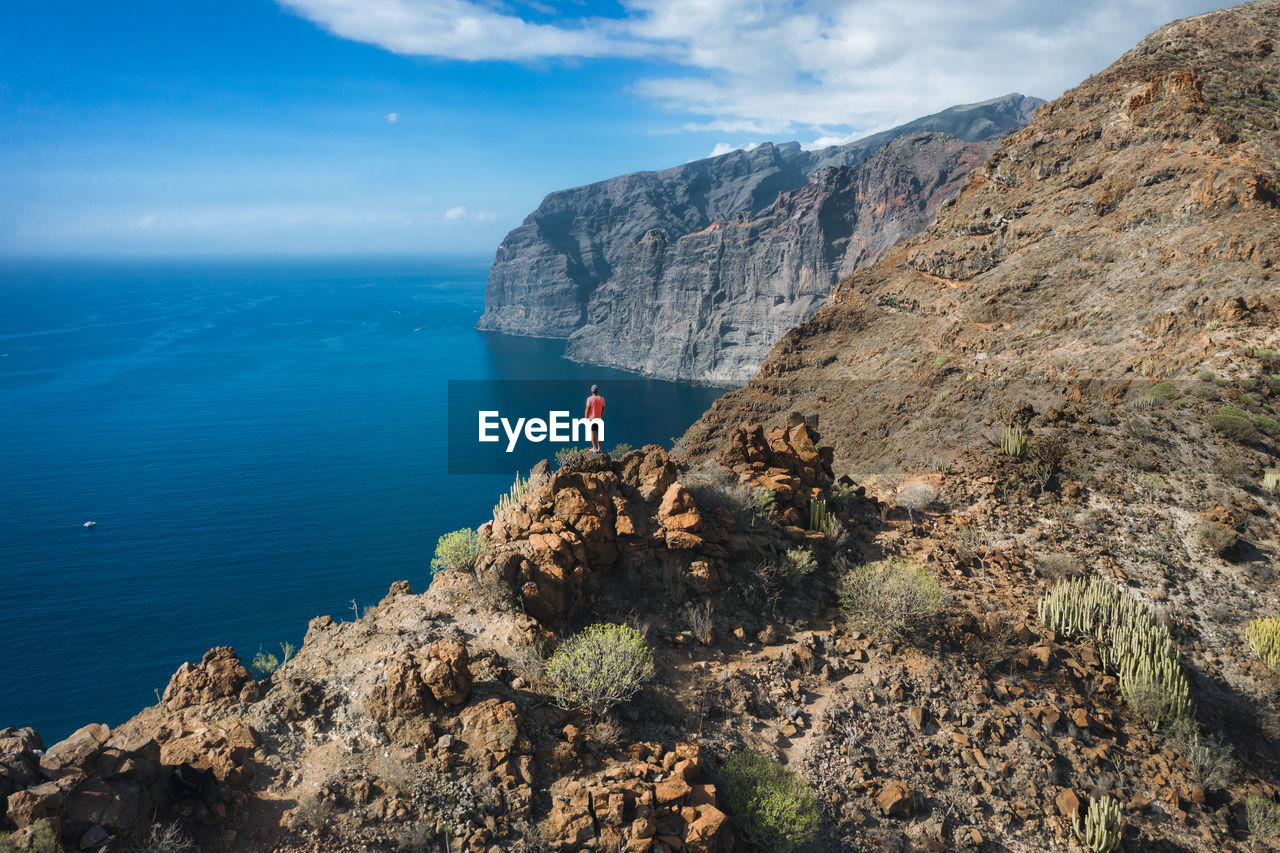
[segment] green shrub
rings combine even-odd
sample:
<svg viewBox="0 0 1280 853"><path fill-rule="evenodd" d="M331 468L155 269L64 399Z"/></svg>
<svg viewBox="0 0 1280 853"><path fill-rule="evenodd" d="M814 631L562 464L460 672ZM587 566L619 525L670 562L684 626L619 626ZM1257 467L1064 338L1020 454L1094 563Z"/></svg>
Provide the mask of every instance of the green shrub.
<svg viewBox="0 0 1280 853"><path fill-rule="evenodd" d="M1264 838L1271 838L1280 837L1280 804L1260 796L1252 795L1246 798L1246 811L1248 820L1249 830L1252 835Z"/></svg>
<svg viewBox="0 0 1280 853"><path fill-rule="evenodd" d="M557 464L557 468L563 470L570 472L577 470L581 465L585 458L585 449L574 446L566 446L558 449L555 454L555 459Z"/></svg>
<svg viewBox="0 0 1280 853"><path fill-rule="evenodd" d="M468 527L442 535L439 539L431 563L432 573L445 570L466 571L473 571L481 557L488 551L489 543L488 538Z"/></svg>
<svg viewBox="0 0 1280 853"><path fill-rule="evenodd" d="M613 449L609 451L609 456L616 458L623 456L632 449L631 445L628 443L622 442L615 445Z"/></svg>
<svg viewBox="0 0 1280 853"><path fill-rule="evenodd" d="M949 357L944 354L937 356L934 362L934 367L939 368L944 367L949 361Z"/></svg>
<svg viewBox="0 0 1280 853"><path fill-rule="evenodd" d="M1260 432L1264 433L1274 439L1280 439L1280 423L1273 418L1265 414L1260 414L1253 417L1253 424Z"/></svg>
<svg viewBox="0 0 1280 853"><path fill-rule="evenodd" d="M759 515L768 515L775 509L777 500L775 492L767 487L761 486L754 489L751 493L751 500L753 511Z"/></svg>
<svg viewBox="0 0 1280 853"><path fill-rule="evenodd" d="M746 749L732 753L721 768L719 791L735 829L744 840L761 850L779 853L789 853L813 839L819 829L820 817L816 795L809 783L771 757Z"/></svg>
<svg viewBox="0 0 1280 853"><path fill-rule="evenodd" d="M1212 428L1227 437L1239 442L1248 444L1258 441L1261 437L1248 414L1239 408L1232 406L1224 406L1210 418L1209 423Z"/></svg>
<svg viewBox="0 0 1280 853"><path fill-rule="evenodd" d="M1147 396L1154 401L1161 402L1179 397L1180 393L1173 383L1167 381L1163 381L1153 385L1147 389Z"/></svg>
<svg viewBox="0 0 1280 853"><path fill-rule="evenodd" d="M1276 670L1280 670L1280 617L1261 617L1251 620L1246 629L1246 636L1255 651L1263 661Z"/></svg>
<svg viewBox="0 0 1280 853"><path fill-rule="evenodd" d="M1099 657L1104 667L1117 673L1121 695L1146 721L1153 730L1191 715L1191 705L1189 685L1179 666L1175 647L1167 627L1157 619L1148 606L1097 576L1087 579L1063 579L1038 604L1038 614L1043 626L1067 637L1089 635L1096 641Z"/></svg>
<svg viewBox="0 0 1280 853"><path fill-rule="evenodd" d="M1212 382L1216 377L1215 372L1205 369L1196 373L1196 378L1204 382Z"/></svg>
<svg viewBox="0 0 1280 853"><path fill-rule="evenodd" d="M21 846L7 833L0 833L0 853L61 853L63 848L53 828L48 819L42 818L33 822L30 827L30 835Z"/></svg>
<svg viewBox="0 0 1280 853"><path fill-rule="evenodd" d="M601 715L615 705L629 700L654 673L652 654L641 632L629 626L618 624L593 624L566 640L549 659L546 666L546 676L558 705L565 708L576 707Z"/></svg>
<svg viewBox="0 0 1280 853"><path fill-rule="evenodd" d="M1217 400L1221 398L1216 387L1212 385L1199 385L1192 388L1190 393L1197 398L1208 400Z"/></svg>
<svg viewBox="0 0 1280 853"><path fill-rule="evenodd" d="M1229 784L1235 771L1235 766L1230 747L1215 735L1202 733L1196 723L1188 717L1175 722L1168 736L1175 748L1194 769L1196 778L1205 789L1223 789Z"/></svg>
<svg viewBox="0 0 1280 853"><path fill-rule="evenodd" d="M902 637L922 628L942 610L943 596L937 583L926 570L899 560L860 565L846 573L839 582L837 593L842 613L851 626L882 637Z"/></svg>
<svg viewBox="0 0 1280 853"><path fill-rule="evenodd" d="M273 672L279 666L279 662L274 654L266 653L260 648L251 662L251 667L258 675L260 679L265 678Z"/></svg>
<svg viewBox="0 0 1280 853"><path fill-rule="evenodd" d="M1025 454L1028 446L1028 437L1024 429L1020 426L1006 426L1002 431L999 442L1001 450L1008 456L1014 458L1020 458Z"/></svg>
<svg viewBox="0 0 1280 853"><path fill-rule="evenodd" d="M810 550L802 548L794 548L786 551L783 556L781 563L782 573L787 583L794 586L813 572L816 568L816 559Z"/></svg>
<svg viewBox="0 0 1280 853"><path fill-rule="evenodd" d="M846 512L850 512L856 507L860 487L855 483L835 483L830 490L829 504L836 509Z"/></svg>
<svg viewBox="0 0 1280 853"><path fill-rule="evenodd" d="M1083 822L1078 811L1073 817L1073 823L1077 839L1094 853L1113 853L1119 849L1122 835L1122 825L1119 804L1114 798L1107 795L1092 800Z"/></svg>

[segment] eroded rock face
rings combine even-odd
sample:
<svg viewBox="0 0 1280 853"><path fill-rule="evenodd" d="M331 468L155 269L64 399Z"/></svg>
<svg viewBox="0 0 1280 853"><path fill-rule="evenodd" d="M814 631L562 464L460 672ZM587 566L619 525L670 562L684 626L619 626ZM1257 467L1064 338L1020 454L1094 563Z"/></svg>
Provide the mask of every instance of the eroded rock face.
<svg viewBox="0 0 1280 853"><path fill-rule="evenodd" d="M231 647L217 647L207 652L199 665L184 663L173 676L163 695L163 702L166 708L172 711L226 699L236 699L240 701L255 701L260 693L257 683L241 663L239 657Z"/></svg>
<svg viewBox="0 0 1280 853"><path fill-rule="evenodd" d="M614 461L600 454L600 464L585 470L559 471L484 529L496 546L479 567L480 573L500 577L518 589L527 613L550 627L578 613L599 591L602 578L619 577L661 592L675 583L711 593L725 582L726 533L721 524L706 519L678 478L680 470L663 449L653 444Z"/></svg>
<svg viewBox="0 0 1280 853"><path fill-rule="evenodd" d="M704 853L727 853L734 845L726 814L717 806L715 785L704 783L699 746L682 742L666 753L651 744L632 745L633 763L612 768L600 779L566 780L552 787L552 809L542 825L542 834L554 850L575 851L591 845L610 850L651 851L658 842L668 849ZM664 766L675 771L654 782Z"/></svg>
<svg viewBox="0 0 1280 853"><path fill-rule="evenodd" d="M981 104L954 108L847 145L807 153L794 143L735 152L659 172L633 174L550 195L499 247L488 282L485 313L477 327L517 334L571 338L568 349L575 359L641 369L659 376L717 381L744 381L780 335L815 310L840 274L878 257L890 244L928 224L938 203L956 190L959 180L986 157L991 141L1026 123L1039 100L1014 95Z"/></svg>
<svg viewBox="0 0 1280 853"><path fill-rule="evenodd" d="M388 720L398 717L418 717L438 709L442 705L457 705L465 702L473 683L467 647L462 640L452 638L437 641L425 648L402 650L387 662L385 681L373 692L370 710L375 719Z"/></svg>
<svg viewBox="0 0 1280 853"><path fill-rule="evenodd" d="M587 305L587 322L570 337L565 353L575 360L623 367L665 377L727 383L746 382L780 336L818 310L839 278L878 259L898 240L917 234L932 221L936 209L996 147L996 141L968 143L947 134L915 134L897 138L860 165L826 168L812 175L805 186L783 194L767 209L681 236L657 228L625 248L613 265L611 278L594 291Z"/></svg>

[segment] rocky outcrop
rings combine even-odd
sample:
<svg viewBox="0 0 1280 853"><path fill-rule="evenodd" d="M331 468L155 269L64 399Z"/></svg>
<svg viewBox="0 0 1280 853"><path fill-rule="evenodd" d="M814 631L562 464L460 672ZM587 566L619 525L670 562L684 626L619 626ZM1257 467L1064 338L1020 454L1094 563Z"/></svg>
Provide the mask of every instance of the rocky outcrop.
<svg viewBox="0 0 1280 853"><path fill-rule="evenodd" d="M566 356L574 360L636 370L661 377L725 384L743 383L753 374L775 341L822 306L838 278L880 258L897 241L916 234L931 222L938 205L957 191L962 180L992 152L994 140L968 144L948 134L900 136L857 166L832 166L819 171L801 188L780 195L769 207L681 236L656 228L622 249L613 265L611 278L594 290L588 302L586 322L567 341Z"/></svg>
<svg viewBox="0 0 1280 853"><path fill-rule="evenodd" d="M934 207L986 150L963 153L966 144L997 138L1026 122L1040 101L1017 94L979 104L957 107L847 145L809 152L794 143L737 151L660 172L634 174L550 195L499 247L486 290L486 311L477 328L531 336L566 337L583 330L569 350L573 358L634 368L636 364L604 347L612 333L621 351L649 352L646 339L664 350L640 369L662 376L742 379L794 318L810 314L847 264L866 263L902 235L916 232L931 219ZM695 327L665 325L695 293L726 306L694 315ZM900 137L924 134L913 144L895 150L900 163L857 168L881 148ZM734 351L719 358L700 352L721 338L722 321L742 330ZM754 255L745 245L762 235L789 256L777 264L768 250ZM730 258L724 270L714 259L726 240ZM779 301L797 306L778 310Z"/></svg>

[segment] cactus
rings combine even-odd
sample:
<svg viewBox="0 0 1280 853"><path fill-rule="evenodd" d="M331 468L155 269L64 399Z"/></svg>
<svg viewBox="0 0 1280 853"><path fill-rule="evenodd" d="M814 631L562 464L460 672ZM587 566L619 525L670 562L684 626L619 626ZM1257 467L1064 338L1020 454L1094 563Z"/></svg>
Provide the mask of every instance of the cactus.
<svg viewBox="0 0 1280 853"><path fill-rule="evenodd" d="M1251 620L1246 629L1246 636L1255 651L1264 662L1274 669L1280 670L1280 617L1262 617Z"/></svg>
<svg viewBox="0 0 1280 853"><path fill-rule="evenodd" d="M816 498L811 501L810 508L810 516L809 529L825 533L829 532L831 524L831 518L828 511L826 499Z"/></svg>
<svg viewBox="0 0 1280 853"><path fill-rule="evenodd" d="M1020 426L1007 426L1002 432L1000 438L1000 448L1008 457L1019 458L1025 455L1028 445L1028 437L1024 429Z"/></svg>
<svg viewBox="0 0 1280 853"><path fill-rule="evenodd" d="M1122 832L1122 824L1119 803L1108 794L1092 801L1082 822L1078 811L1073 817L1073 823L1077 839L1094 853L1112 853L1119 850Z"/></svg>
<svg viewBox="0 0 1280 853"><path fill-rule="evenodd" d="M1176 648L1167 628L1157 620L1146 605L1101 578L1063 579L1038 604L1038 614L1044 627L1067 636L1088 635L1095 640L1102 666L1118 674L1120 693L1129 704L1142 713L1153 730L1192 714L1189 685L1179 666Z"/></svg>
<svg viewBox="0 0 1280 853"><path fill-rule="evenodd" d="M499 502L494 506L493 517L496 521L509 509L519 503L530 487L532 481L528 478L522 478L517 471L515 481L506 494L500 496Z"/></svg>
<svg viewBox="0 0 1280 853"><path fill-rule="evenodd" d="M1262 482L1262 487L1267 491L1273 494L1280 494L1280 468L1269 468L1264 471Z"/></svg>

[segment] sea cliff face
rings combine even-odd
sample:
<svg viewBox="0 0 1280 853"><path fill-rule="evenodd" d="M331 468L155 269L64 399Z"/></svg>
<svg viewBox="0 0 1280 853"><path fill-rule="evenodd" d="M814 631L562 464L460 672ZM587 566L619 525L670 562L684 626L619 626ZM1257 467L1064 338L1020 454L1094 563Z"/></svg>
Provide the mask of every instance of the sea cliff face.
<svg viewBox="0 0 1280 853"><path fill-rule="evenodd" d="M584 361L636 368L635 351L647 354L639 368L655 375L707 381L744 382L778 336L817 309L839 274L878 257L895 239L916 233L931 220L941 186L954 191L963 175L982 159L974 149L958 155L965 144L997 139L1027 122L1040 100L1011 94L993 101L953 108L851 144L810 152L793 143L737 151L658 172L638 173L552 194L499 246L486 290L486 310L477 328L521 335L572 338L567 354ZM885 145L906 136L916 140L870 167L865 162ZM680 308L695 296L720 308L687 315ZM765 259L763 248L748 249L751 239L788 253L787 259ZM891 190L883 224L865 200L883 197ZM730 257L726 269L715 259L722 246ZM671 310L681 311L678 323L670 323Z"/></svg>
<svg viewBox="0 0 1280 853"><path fill-rule="evenodd" d="M857 166L830 166L819 171L801 188L780 194L770 207L675 238L656 228L623 248L613 265L613 276L593 292L588 300L586 322L571 335L565 353L574 360L619 367L670 378L728 384L746 382L778 338L819 309L838 278L881 257L894 243L927 227L939 203L953 195L968 172L984 161L996 143L989 141L967 144L952 135L933 133L899 137Z"/></svg>

